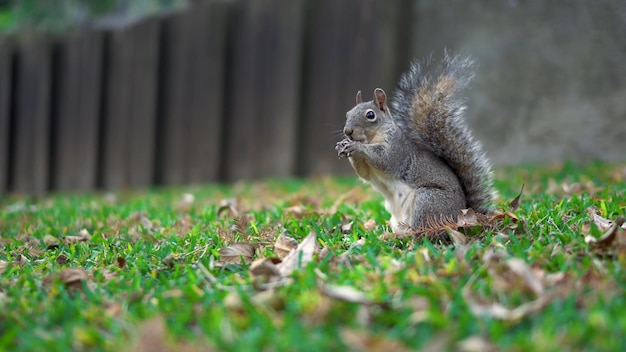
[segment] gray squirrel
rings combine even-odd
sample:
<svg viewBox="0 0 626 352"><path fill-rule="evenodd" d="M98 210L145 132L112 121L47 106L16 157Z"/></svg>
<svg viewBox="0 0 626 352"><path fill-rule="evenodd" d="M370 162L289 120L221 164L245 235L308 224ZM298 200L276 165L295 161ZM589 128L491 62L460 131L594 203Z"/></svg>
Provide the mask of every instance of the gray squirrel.
<svg viewBox="0 0 626 352"><path fill-rule="evenodd" d="M343 131L346 138L336 144L336 150L340 158L347 156L357 175L384 196L386 209L391 213L390 225L394 232L407 232L447 221L455 223L460 210L470 208L479 213L487 214L491 209L494 194L491 165L480 143L474 139L463 117L465 107L463 98L459 96L473 76L471 59L451 55L446 50L439 75L431 77L416 60L412 63L409 70L402 75L390 108L385 92L379 88L374 89L373 101L362 102L360 90L356 96L356 104L346 115L346 122Z"/></svg>

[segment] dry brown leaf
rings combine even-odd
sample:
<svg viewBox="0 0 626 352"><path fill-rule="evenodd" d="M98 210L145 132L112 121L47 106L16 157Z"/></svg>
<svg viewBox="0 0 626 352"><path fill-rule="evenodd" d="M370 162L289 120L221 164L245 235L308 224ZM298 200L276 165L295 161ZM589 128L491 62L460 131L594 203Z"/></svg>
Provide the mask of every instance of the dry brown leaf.
<svg viewBox="0 0 626 352"><path fill-rule="evenodd" d="M603 236L598 239L588 234L585 238L585 242L593 245L599 247L606 247L612 244L615 239L617 234L620 230L621 226L626 222L624 216L619 216L616 221L612 223L610 227Z"/></svg>
<svg viewBox="0 0 626 352"><path fill-rule="evenodd" d="M4 270L5 272L7 265L8 267L8 262L4 260L0 260L0 274L4 273Z"/></svg>
<svg viewBox="0 0 626 352"><path fill-rule="evenodd" d="M341 225L341 230L342 234L348 234L352 233L353 223L352 221Z"/></svg>
<svg viewBox="0 0 626 352"><path fill-rule="evenodd" d="M479 225L482 225L481 218L480 214L476 213L473 209L462 209L458 216L456 225L459 227L471 227Z"/></svg>
<svg viewBox="0 0 626 352"><path fill-rule="evenodd" d="M30 261L27 257L21 254L18 254L12 264L19 266L23 266L29 263Z"/></svg>
<svg viewBox="0 0 626 352"><path fill-rule="evenodd" d="M340 332L341 339L345 345L347 345L349 350L354 351L388 351L401 352L411 350L401 343L401 342L387 338L381 335L374 335L367 332L354 330L354 329L343 328Z"/></svg>
<svg viewBox="0 0 626 352"><path fill-rule="evenodd" d="M524 187L524 185L523 183L521 189L519 193L509 204L509 210L511 211L515 211L519 207L519 203L521 198Z"/></svg>
<svg viewBox="0 0 626 352"><path fill-rule="evenodd" d="M517 258L512 258L508 260L507 259L506 263L510 270L520 277L531 291L538 296L544 294L544 289L543 284L541 278L537 276L535 272L522 260Z"/></svg>
<svg viewBox="0 0 626 352"><path fill-rule="evenodd" d="M373 230L376 226L377 225L375 220L373 219L368 219L363 225L364 229L369 232L369 231Z"/></svg>
<svg viewBox="0 0 626 352"><path fill-rule="evenodd" d="M43 239L43 241L46 247L46 249L54 249L59 247L59 240L55 237L49 234L46 234Z"/></svg>
<svg viewBox="0 0 626 352"><path fill-rule="evenodd" d="M278 269L276 264L280 263L280 260L277 260L277 258L261 258L254 261L250 266L250 274L254 277L260 277L265 279L268 281L274 278L280 277L280 273Z"/></svg>
<svg viewBox="0 0 626 352"><path fill-rule="evenodd" d="M497 351L496 346L483 336L474 335L467 338L457 343L458 351L467 352L486 352Z"/></svg>
<svg viewBox="0 0 626 352"><path fill-rule="evenodd" d="M495 213L488 221L488 223L492 223L497 220L508 218L509 218L515 223L516 223L520 220L519 219L516 215L511 212L506 212L502 213Z"/></svg>
<svg viewBox="0 0 626 352"><path fill-rule="evenodd" d="M329 297L337 299L343 301L362 304L367 305L371 305L376 303L367 297L365 293L350 286L342 285L336 285L326 284L320 287L320 292L325 295Z"/></svg>
<svg viewBox="0 0 626 352"><path fill-rule="evenodd" d="M55 262L59 265L63 265L69 262L69 258L64 254L60 254L55 258Z"/></svg>
<svg viewBox="0 0 626 352"><path fill-rule="evenodd" d="M80 268L67 268L56 274L51 274L47 276L44 280L44 284L48 285L52 283L57 279L69 289L73 289L82 290L83 282L86 282L92 278L84 269Z"/></svg>
<svg viewBox="0 0 626 352"><path fill-rule="evenodd" d="M221 261L227 263L233 263L238 264L242 262L246 264L250 264L251 263L255 253L255 247L248 243L236 243L224 248L219 250L220 258Z"/></svg>
<svg viewBox="0 0 626 352"><path fill-rule="evenodd" d="M311 232L298 246L295 250L291 251L277 266L282 277L285 277L289 275L297 269L304 266L312 260L317 247L316 235L315 232Z"/></svg>
<svg viewBox="0 0 626 352"><path fill-rule="evenodd" d="M523 318L538 312L548 306L556 296L553 292L549 292L536 298L535 300L522 304L512 309L508 308L501 304L496 302L490 303L481 303L473 297L469 290L469 286L463 288L462 294L467 304L474 315L479 316L485 316L500 320L509 321L518 321Z"/></svg>
<svg viewBox="0 0 626 352"><path fill-rule="evenodd" d="M308 214L304 206L300 205L296 205L290 207L284 208L283 213L287 216L293 217L299 220L303 218L308 215Z"/></svg>
<svg viewBox="0 0 626 352"><path fill-rule="evenodd" d="M276 240L274 247L274 252L278 258L283 259L293 250L298 246L298 242L296 240L281 233Z"/></svg>
<svg viewBox="0 0 626 352"><path fill-rule="evenodd" d="M221 201L217 211L217 215L220 216L223 212L227 211L228 212L230 217L237 217L239 214L238 206L239 204L238 200L235 198L228 198L230 199L225 199Z"/></svg>
<svg viewBox="0 0 626 352"><path fill-rule="evenodd" d="M467 244L468 240L464 234L458 231L448 227L446 227L446 230L448 234L452 240L454 244L462 246Z"/></svg>
<svg viewBox="0 0 626 352"><path fill-rule="evenodd" d="M83 230L80 230L78 235L74 235L66 236L61 241L65 244L81 242L86 242L90 240L91 239L91 235L89 233L86 229L81 229Z"/></svg>

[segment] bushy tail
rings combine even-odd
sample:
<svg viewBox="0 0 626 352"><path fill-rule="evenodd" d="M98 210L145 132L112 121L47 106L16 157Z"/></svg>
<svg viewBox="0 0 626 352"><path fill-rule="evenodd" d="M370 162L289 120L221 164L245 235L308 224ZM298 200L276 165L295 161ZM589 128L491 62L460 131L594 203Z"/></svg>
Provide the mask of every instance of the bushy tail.
<svg viewBox="0 0 626 352"><path fill-rule="evenodd" d="M412 63L410 68L401 78L392 105L395 120L410 138L427 147L449 164L459 178L464 189L468 206L478 212L485 213L490 210L494 192L492 187L493 179L490 163L483 150L482 144L474 139L468 126L463 117L463 113L465 109L464 100L459 94L466 87L473 76L471 69L473 62L469 59L450 55L446 50L439 74L435 77L430 76L417 61Z"/></svg>

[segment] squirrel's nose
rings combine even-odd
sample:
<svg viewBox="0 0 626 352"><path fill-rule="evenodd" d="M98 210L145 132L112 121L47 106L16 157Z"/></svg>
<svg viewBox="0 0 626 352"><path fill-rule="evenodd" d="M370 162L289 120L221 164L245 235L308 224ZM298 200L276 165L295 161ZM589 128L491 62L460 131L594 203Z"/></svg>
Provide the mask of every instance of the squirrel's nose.
<svg viewBox="0 0 626 352"><path fill-rule="evenodd" d="M343 132L344 132L345 135L349 137L353 134L353 129L348 127L345 127Z"/></svg>

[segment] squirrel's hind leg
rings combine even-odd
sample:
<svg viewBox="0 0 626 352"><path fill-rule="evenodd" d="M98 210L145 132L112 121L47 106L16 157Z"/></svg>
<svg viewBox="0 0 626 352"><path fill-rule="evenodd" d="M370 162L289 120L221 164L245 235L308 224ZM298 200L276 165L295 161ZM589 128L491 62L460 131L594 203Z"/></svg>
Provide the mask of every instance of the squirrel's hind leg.
<svg viewBox="0 0 626 352"><path fill-rule="evenodd" d="M410 224L413 229L425 229L430 227L445 224L439 224L439 222L452 221L456 222L456 217L459 211L466 208L466 201L463 195L453 191L443 189L422 187L415 190L415 196L413 204L413 210Z"/></svg>

